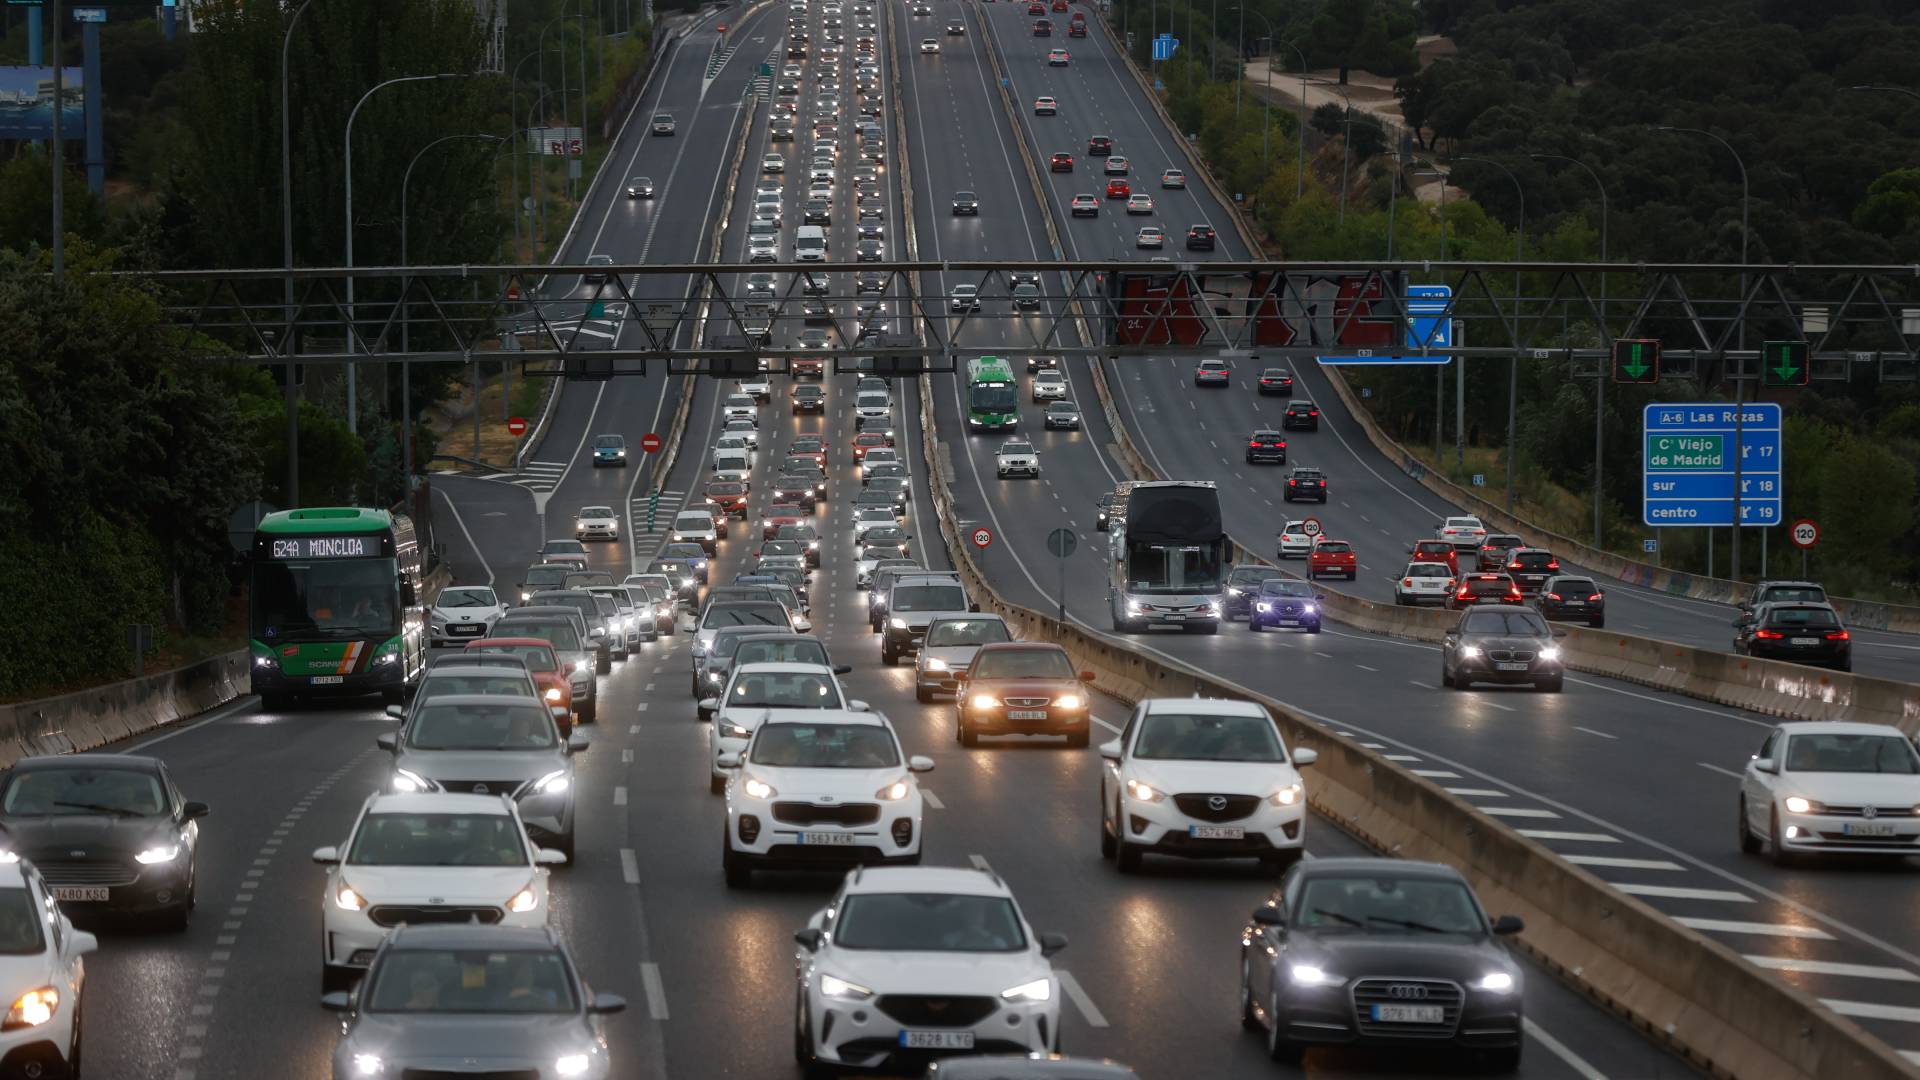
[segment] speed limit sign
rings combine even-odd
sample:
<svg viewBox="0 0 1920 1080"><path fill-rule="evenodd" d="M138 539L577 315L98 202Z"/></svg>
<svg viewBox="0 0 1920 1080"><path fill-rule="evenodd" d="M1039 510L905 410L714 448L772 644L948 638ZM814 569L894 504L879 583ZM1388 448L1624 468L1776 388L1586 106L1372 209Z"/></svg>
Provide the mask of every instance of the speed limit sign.
<svg viewBox="0 0 1920 1080"><path fill-rule="evenodd" d="M991 545L993 541L993 534L990 529L982 527L974 530L971 535L971 541L977 548L984 549Z"/></svg>
<svg viewBox="0 0 1920 1080"><path fill-rule="evenodd" d="M1819 536L1819 529L1817 523L1810 519L1801 519L1794 522L1791 527L1790 536L1791 541L1794 546L1803 550L1813 548L1817 543Z"/></svg>
<svg viewBox="0 0 1920 1080"><path fill-rule="evenodd" d="M1302 522L1302 531L1310 537L1318 537L1322 532L1322 524L1317 518L1309 517Z"/></svg>

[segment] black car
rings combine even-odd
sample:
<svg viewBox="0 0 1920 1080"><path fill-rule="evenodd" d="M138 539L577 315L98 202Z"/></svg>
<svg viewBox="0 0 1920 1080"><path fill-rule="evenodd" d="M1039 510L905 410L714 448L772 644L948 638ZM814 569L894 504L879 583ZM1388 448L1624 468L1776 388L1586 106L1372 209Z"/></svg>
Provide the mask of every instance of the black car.
<svg viewBox="0 0 1920 1080"><path fill-rule="evenodd" d="M1751 611L1764 603L1788 603L1825 605L1829 602L1823 586L1817 582L1805 580L1761 580L1754 585L1751 594L1739 605L1743 611Z"/></svg>
<svg viewBox="0 0 1920 1080"><path fill-rule="evenodd" d="M1552 629L1539 613L1518 605L1481 603L1466 611L1442 640L1442 686L1464 691L1476 682L1527 683L1549 693L1560 693L1565 669L1555 639L1565 637L1566 631Z"/></svg>
<svg viewBox="0 0 1920 1080"><path fill-rule="evenodd" d="M694 542L668 543L661 551L661 557L685 560L692 569L694 575L700 583L706 584L708 579L708 557L702 544Z"/></svg>
<svg viewBox="0 0 1920 1080"><path fill-rule="evenodd" d="M1270 429L1257 429L1250 434L1245 456L1247 464L1267 462L1285 465L1287 458L1287 444L1281 432Z"/></svg>
<svg viewBox="0 0 1920 1080"><path fill-rule="evenodd" d="M1836 610L1829 605L1781 602L1765 604L1735 619L1734 651L1751 656L1824 666L1843 671L1851 671L1850 636Z"/></svg>
<svg viewBox="0 0 1920 1080"><path fill-rule="evenodd" d="M1522 547L1509 551L1506 572L1520 588L1523 594L1530 596L1540 592L1548 579L1558 574L1560 565L1553 552L1543 549Z"/></svg>
<svg viewBox="0 0 1920 1080"><path fill-rule="evenodd" d="M1479 605L1522 604L1523 597L1517 584L1503 571L1489 571L1460 575L1456 591L1447 599L1446 606L1451 609L1463 609Z"/></svg>
<svg viewBox="0 0 1920 1080"><path fill-rule="evenodd" d="M1271 579L1285 577L1277 568L1258 564L1242 564L1231 568L1225 583L1225 597L1223 603L1223 617L1230 619L1246 617L1252 609L1252 596L1259 591L1262 582Z"/></svg>
<svg viewBox="0 0 1920 1080"><path fill-rule="evenodd" d="M809 273L802 276L802 292L805 297L826 297L830 291L829 279L823 274L813 274Z"/></svg>
<svg viewBox="0 0 1920 1080"><path fill-rule="evenodd" d="M808 201L805 205L803 213L803 224L831 225L831 201L824 199L814 199Z"/></svg>
<svg viewBox="0 0 1920 1080"><path fill-rule="evenodd" d="M1283 491L1283 501L1288 502L1304 500L1315 500L1323 504L1327 503L1329 490L1327 480L1323 471L1316 468L1300 467L1293 470Z"/></svg>
<svg viewBox="0 0 1920 1080"><path fill-rule="evenodd" d="M1326 597L1312 583L1288 577L1274 577L1262 582L1259 593L1252 597L1252 610L1249 614L1248 627L1250 632L1258 633L1273 628L1295 628L1311 634L1320 633L1322 619L1321 604Z"/></svg>
<svg viewBox="0 0 1920 1080"><path fill-rule="evenodd" d="M885 291L887 286L887 275L881 271L873 270L859 271L856 277L856 294L877 293Z"/></svg>
<svg viewBox="0 0 1920 1080"><path fill-rule="evenodd" d="M1096 521L1096 530L1101 531L1109 531L1109 514L1116 495L1112 491L1102 494L1097 504Z"/></svg>
<svg viewBox="0 0 1920 1080"><path fill-rule="evenodd" d="M795 386L791 393L791 411L797 413L805 411L820 412L824 411L824 390L816 384L807 383Z"/></svg>
<svg viewBox="0 0 1920 1080"><path fill-rule="evenodd" d="M979 212L978 196L972 191L959 191L952 198L952 215L957 216L967 215L978 216Z"/></svg>
<svg viewBox="0 0 1920 1080"><path fill-rule="evenodd" d="M1313 402L1303 399L1296 399L1289 402L1282 419L1282 430L1302 430L1317 431L1319 426L1319 410Z"/></svg>
<svg viewBox="0 0 1920 1080"><path fill-rule="evenodd" d="M1272 367L1263 370L1257 381L1258 393L1263 396L1270 395L1291 396L1294 386L1293 376L1284 368Z"/></svg>
<svg viewBox="0 0 1920 1080"><path fill-rule="evenodd" d="M1097 135L1089 138L1087 153L1091 156L1110 156L1113 151L1113 139L1109 136Z"/></svg>
<svg viewBox="0 0 1920 1080"><path fill-rule="evenodd" d="M1592 629L1604 627L1604 595L1592 578L1569 575L1553 575L1544 583L1535 601L1537 609L1549 620L1585 620Z"/></svg>
<svg viewBox="0 0 1920 1080"><path fill-rule="evenodd" d="M825 325L832 323L833 313L831 308L827 302L816 297L808 297L802 303L803 320L808 326Z"/></svg>
<svg viewBox="0 0 1920 1080"><path fill-rule="evenodd" d="M1519 1067L1523 1036L1523 973L1501 938L1525 929L1519 917L1509 915L1490 920L1462 875L1444 864L1387 858L1339 857L1297 862L1241 931L1242 1026L1264 1034L1270 1058L1296 1064L1311 1045L1354 1045L1405 1048L1422 1054L1436 1045L1479 1054L1496 1073L1512 1072Z"/></svg>
<svg viewBox="0 0 1920 1080"><path fill-rule="evenodd" d="M89 916L153 916L169 929L184 930L194 907L198 819L209 813L205 803L182 800L164 764L156 758L118 754L91 754L23 758L0 778L0 829L4 829L7 851L34 864L65 913L77 923Z"/></svg>
<svg viewBox="0 0 1920 1080"><path fill-rule="evenodd" d="M1216 247L1216 231L1211 225L1194 225L1188 230L1186 242L1187 249L1213 251Z"/></svg>

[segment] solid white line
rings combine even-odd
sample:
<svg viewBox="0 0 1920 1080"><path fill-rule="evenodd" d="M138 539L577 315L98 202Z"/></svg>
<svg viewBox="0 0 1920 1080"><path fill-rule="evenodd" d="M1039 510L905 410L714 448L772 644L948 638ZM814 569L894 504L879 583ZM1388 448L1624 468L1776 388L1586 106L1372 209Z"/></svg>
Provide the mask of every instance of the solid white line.
<svg viewBox="0 0 1920 1080"><path fill-rule="evenodd" d="M623 875L625 882L630 885L639 885L639 873L637 863L637 858L633 849L623 848L620 853Z"/></svg>
<svg viewBox="0 0 1920 1080"><path fill-rule="evenodd" d="M1606 1076L1574 1051L1530 1019L1523 1019L1523 1030L1565 1063L1584 1080L1607 1080Z"/></svg>
<svg viewBox="0 0 1920 1080"><path fill-rule="evenodd" d="M628 788L623 785L614 787L613 796L613 804L616 806L623 806L627 805L628 799Z"/></svg>
<svg viewBox="0 0 1920 1080"><path fill-rule="evenodd" d="M1701 767L1735 779L1743 779L1743 774L1738 772L1705 762L1695 762Z"/></svg>
<svg viewBox="0 0 1920 1080"><path fill-rule="evenodd" d="M649 1014L653 1020L665 1020L670 1018L663 983L657 963L643 962L640 966L644 992L648 1002Z"/></svg>
<svg viewBox="0 0 1920 1080"><path fill-rule="evenodd" d="M1457 772L1446 770L1422 769L1413 769L1412 772L1416 775L1432 779L1459 779L1461 775Z"/></svg>
<svg viewBox="0 0 1920 1080"><path fill-rule="evenodd" d="M1727 890L1705 889L1688 887L1655 885L1632 883L1610 883L1612 888L1630 895L1675 899L1691 899L1735 903L1753 903L1752 898L1742 893Z"/></svg>
<svg viewBox="0 0 1920 1080"><path fill-rule="evenodd" d="M1767 923L1679 916L1675 918L1677 922L1690 928L1704 932L1736 933L1813 940L1833 940L1833 935L1815 927L1778 923Z"/></svg>
<svg viewBox="0 0 1920 1080"><path fill-rule="evenodd" d="M1821 1003L1843 1016L1887 1020L1911 1023L1920 1023L1920 1008L1822 998Z"/></svg>
<svg viewBox="0 0 1920 1080"><path fill-rule="evenodd" d="M927 805L935 809L945 809L944 804L934 792L926 789L922 789L922 796Z"/></svg>
<svg viewBox="0 0 1920 1080"><path fill-rule="evenodd" d="M1608 843L1619 843L1618 838L1606 834L1551 830L1518 829L1521 835L1540 840L1555 840Z"/></svg>
<svg viewBox="0 0 1920 1080"><path fill-rule="evenodd" d="M1108 1021L1072 975L1066 971L1056 969L1055 974L1065 995L1081 1013L1090 1026L1096 1028L1105 1028L1109 1026Z"/></svg>
<svg viewBox="0 0 1920 1080"><path fill-rule="evenodd" d="M1445 789L1450 793L1455 795L1488 798L1507 798L1507 793L1493 789L1475 788L1460 788L1450 787Z"/></svg>
<svg viewBox="0 0 1920 1080"><path fill-rule="evenodd" d="M1572 854L1562 856L1566 861L1579 865L1631 869L1674 871L1681 871L1685 868L1679 864L1666 860L1628 858Z"/></svg>
<svg viewBox="0 0 1920 1080"><path fill-rule="evenodd" d="M1809 960L1791 957L1776 957L1756 955L1748 955L1744 958L1757 966L1771 970L1874 979L1898 982L1920 982L1920 976L1904 968Z"/></svg>
<svg viewBox="0 0 1920 1080"><path fill-rule="evenodd" d="M1507 807L1476 807L1484 813L1502 817L1542 819L1556 819L1561 816L1552 810L1533 808Z"/></svg>
<svg viewBox="0 0 1920 1080"><path fill-rule="evenodd" d="M439 495L452 513L461 533L468 543L487 575L486 583L490 588L494 585L495 575L469 530L451 497L441 488L432 488L433 493Z"/></svg>
<svg viewBox="0 0 1920 1080"><path fill-rule="evenodd" d="M207 724L223 719L258 704L258 699L249 693L210 711L205 715L157 735L121 749L117 752L143 751L149 747L187 733Z"/></svg>
<svg viewBox="0 0 1920 1080"><path fill-rule="evenodd" d="M1618 736L1582 726L1575 725L1573 729L1600 737L1612 740L1618 738Z"/></svg>

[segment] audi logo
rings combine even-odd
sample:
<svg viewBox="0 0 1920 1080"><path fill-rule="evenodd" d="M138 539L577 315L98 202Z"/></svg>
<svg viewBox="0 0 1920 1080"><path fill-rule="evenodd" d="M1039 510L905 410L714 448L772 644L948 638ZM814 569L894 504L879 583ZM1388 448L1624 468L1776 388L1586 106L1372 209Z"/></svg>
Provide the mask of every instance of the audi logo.
<svg viewBox="0 0 1920 1080"><path fill-rule="evenodd" d="M1387 992L1390 997L1399 1000L1424 1000L1430 995L1427 987L1415 984L1392 984L1387 987Z"/></svg>
<svg viewBox="0 0 1920 1080"><path fill-rule="evenodd" d="M1208 798L1208 804L1209 808L1215 811L1221 811L1225 810L1228 804L1227 797L1220 795L1213 795Z"/></svg>

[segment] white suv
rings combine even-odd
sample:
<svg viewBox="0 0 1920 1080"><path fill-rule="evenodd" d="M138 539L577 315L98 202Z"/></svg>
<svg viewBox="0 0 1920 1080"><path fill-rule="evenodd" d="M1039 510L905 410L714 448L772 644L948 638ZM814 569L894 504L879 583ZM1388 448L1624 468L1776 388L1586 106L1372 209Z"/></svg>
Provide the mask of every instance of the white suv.
<svg viewBox="0 0 1920 1080"><path fill-rule="evenodd" d="M12 1003L9 1022L0 1032L0 1055L50 1076L64 1076L80 1065L82 1003L86 976L85 956L98 950L95 934L76 929L60 908L43 876L28 862L15 858L0 863L0 904L12 928L0 960L0 995Z"/></svg>
<svg viewBox="0 0 1920 1080"><path fill-rule="evenodd" d="M1068 944L1063 934L1035 934L1005 883L990 871L954 868L885 868L856 870L848 875L832 899L795 935L798 984L795 1051L808 1075L846 1065L903 1073L930 1053L1044 1054L1058 1050L1061 989L1049 959Z"/></svg>
<svg viewBox="0 0 1920 1080"><path fill-rule="evenodd" d="M708 761L710 793L721 794L733 769L720 766L723 755L743 755L755 727L771 719L801 721L841 711L866 712L866 703L848 699L832 667L807 663L769 662L737 665L729 673L726 685L698 703L701 714L710 716Z"/></svg>
<svg viewBox="0 0 1920 1080"><path fill-rule="evenodd" d="M722 768L740 770L726 785L727 813L721 857L727 887L748 888L755 869L819 870L873 862L918 863L921 857L923 800L915 774L931 771L935 762L924 756L907 757L891 724L878 713L847 710L821 710L801 718L773 717L756 725L744 753L727 753L718 760Z"/></svg>
<svg viewBox="0 0 1920 1080"><path fill-rule="evenodd" d="M1277 554L1279 558L1305 557L1310 554L1315 542L1315 535L1307 532L1305 520L1290 520L1285 522L1277 537L1278 550Z"/></svg>
<svg viewBox="0 0 1920 1080"><path fill-rule="evenodd" d="M1452 543L1456 549L1477 549L1487 536L1487 531L1480 519L1473 516L1456 516L1447 518L1436 529L1437 536Z"/></svg>
<svg viewBox="0 0 1920 1080"><path fill-rule="evenodd" d="M1101 851L1125 873L1136 873L1146 852L1184 857L1252 857L1284 868L1301 858L1307 799L1297 769L1313 764L1318 754L1308 749L1288 751L1271 716L1257 703L1201 698L1155 698L1138 704L1119 738L1101 745L1100 753L1111 765L1101 773Z"/></svg>
<svg viewBox="0 0 1920 1080"><path fill-rule="evenodd" d="M1429 601L1444 605L1452 595L1456 580L1445 564L1436 562L1413 562L1408 564L1400 577L1395 579L1394 591L1396 605L1415 606Z"/></svg>
<svg viewBox="0 0 1920 1080"><path fill-rule="evenodd" d="M1031 444L1023 441L1010 440L1001 444L996 453L995 463L997 476L1001 479L1017 474L1038 478L1041 474L1037 452Z"/></svg>
<svg viewBox="0 0 1920 1080"><path fill-rule="evenodd" d="M413 922L478 922L491 925L542 927L548 922L548 866L566 863L563 852L532 845L513 799L504 795L423 793L372 795L365 801L344 845L316 848L312 861L328 868L322 903L322 993L345 989L365 970L389 928Z"/></svg>
<svg viewBox="0 0 1920 1080"><path fill-rule="evenodd" d="M674 520L672 538L676 543L698 543L711 557L715 552L724 523L717 522L711 512L706 510L689 510L678 513Z"/></svg>
<svg viewBox="0 0 1920 1080"><path fill-rule="evenodd" d="M1068 387L1065 377L1058 369L1046 369L1038 372L1033 376L1031 389L1032 399L1036 402L1052 400L1066 400Z"/></svg>

